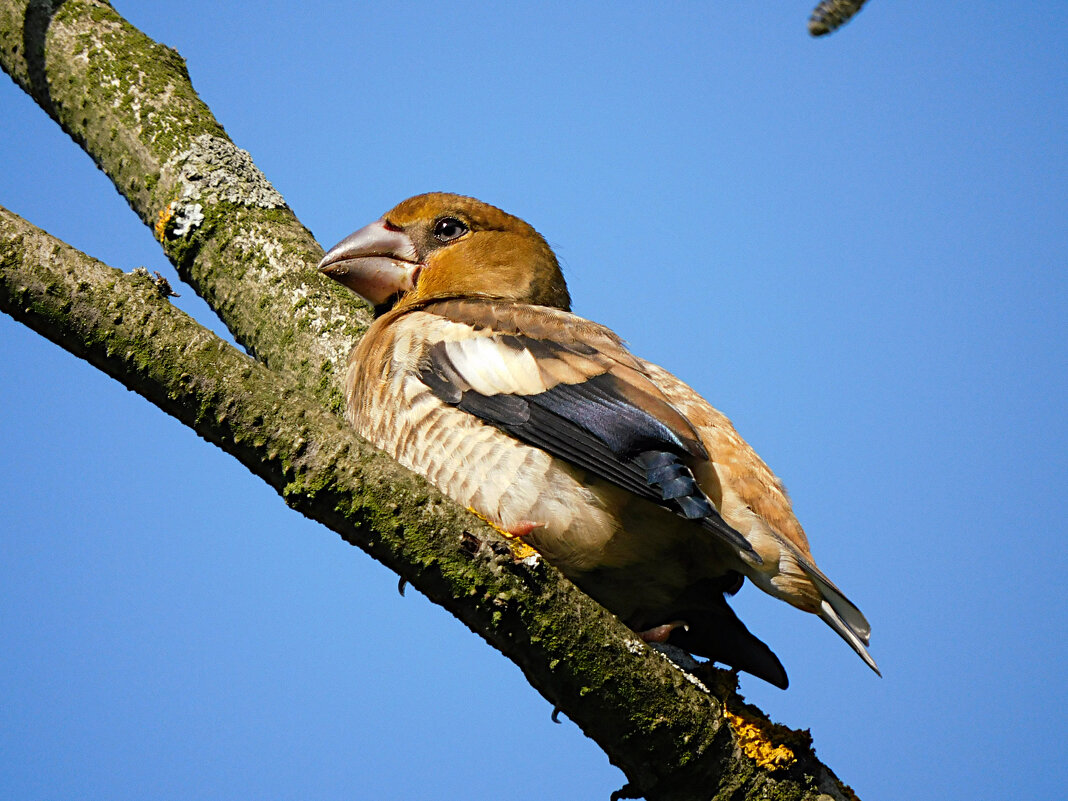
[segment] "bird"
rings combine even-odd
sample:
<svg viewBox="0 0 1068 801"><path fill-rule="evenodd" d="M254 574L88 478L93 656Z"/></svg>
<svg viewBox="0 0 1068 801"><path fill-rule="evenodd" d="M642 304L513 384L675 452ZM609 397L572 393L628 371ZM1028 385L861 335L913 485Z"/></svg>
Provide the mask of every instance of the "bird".
<svg viewBox="0 0 1068 801"><path fill-rule="evenodd" d="M568 288L552 248L530 224L490 204L463 195L435 192L413 196L329 249L317 269L374 306L375 319L351 353L345 380L346 416L361 436L508 535L530 546L648 642L666 644L753 675L785 690L789 679L776 654L744 625L726 601L748 580L767 593L825 621L878 674L878 667L868 652L870 625L862 613L817 566L782 482L740 436L728 418L672 373L631 353L616 332L572 313Z"/></svg>

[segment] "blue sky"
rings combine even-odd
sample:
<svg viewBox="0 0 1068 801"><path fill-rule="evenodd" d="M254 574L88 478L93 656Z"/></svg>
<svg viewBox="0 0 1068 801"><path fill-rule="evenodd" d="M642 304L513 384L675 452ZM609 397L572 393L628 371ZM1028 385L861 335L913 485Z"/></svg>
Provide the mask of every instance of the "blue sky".
<svg viewBox="0 0 1068 801"><path fill-rule="evenodd" d="M874 2L834 37L811 41L803 27L811 3L651 3L439 4L114 3L121 14L186 57L194 84L238 145L245 148L326 247L413 193L440 189L472 194L522 216L544 233L562 259L578 312L616 328L638 353L677 372L726 413L789 486L819 563L873 621L872 650L886 677L877 679L825 625L747 587L734 602L743 620L779 654L793 682L785 693L746 676L741 691L780 722L812 731L818 753L864 800L1058 797L1068 781L1064 764L1066 385L1068 349L1068 3ZM558 725L515 667L412 589L401 599L393 575L322 527L304 520L234 461L143 400L5 316L0 327L0 796L8 798L607 798L624 777L567 719ZM172 272L152 238L103 175L18 88L0 78L0 203L110 265ZM218 329L210 311L181 286L176 304Z"/></svg>

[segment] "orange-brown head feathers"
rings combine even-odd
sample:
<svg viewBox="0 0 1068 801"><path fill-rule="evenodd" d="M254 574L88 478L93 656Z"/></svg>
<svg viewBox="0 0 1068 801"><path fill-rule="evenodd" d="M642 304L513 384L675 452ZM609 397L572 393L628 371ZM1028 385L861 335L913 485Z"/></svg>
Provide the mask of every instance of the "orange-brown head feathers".
<svg viewBox="0 0 1068 801"><path fill-rule="evenodd" d="M445 193L428 193L405 200L374 223L349 236L326 254L319 269L381 307L395 299L397 307L444 297L482 297L569 310L570 298L557 260L542 236L524 221L475 198Z"/></svg>

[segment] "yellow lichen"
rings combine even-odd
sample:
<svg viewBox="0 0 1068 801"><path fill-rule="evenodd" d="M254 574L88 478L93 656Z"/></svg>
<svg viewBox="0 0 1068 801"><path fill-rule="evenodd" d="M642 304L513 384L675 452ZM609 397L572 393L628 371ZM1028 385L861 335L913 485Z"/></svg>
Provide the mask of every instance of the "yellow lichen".
<svg viewBox="0 0 1068 801"><path fill-rule="evenodd" d="M481 519L504 537L510 549L513 558L518 562L533 556L540 556L538 551L521 539L521 536L508 531L502 528L493 521L473 508L468 507L468 511Z"/></svg>
<svg viewBox="0 0 1068 801"><path fill-rule="evenodd" d="M538 551L528 544L520 539L514 537L507 540L509 545L513 559L517 561L521 561L532 557L536 557L540 556Z"/></svg>
<svg viewBox="0 0 1068 801"><path fill-rule="evenodd" d="M154 234L158 241L163 242L166 234L167 226L173 215L176 205L173 201L159 211L158 217L154 227Z"/></svg>
<svg viewBox="0 0 1068 801"><path fill-rule="evenodd" d="M794 752L784 744L775 745L769 738L769 732L761 720L747 719L734 714L725 708L724 713L743 752L760 767L772 770L784 768L795 761Z"/></svg>

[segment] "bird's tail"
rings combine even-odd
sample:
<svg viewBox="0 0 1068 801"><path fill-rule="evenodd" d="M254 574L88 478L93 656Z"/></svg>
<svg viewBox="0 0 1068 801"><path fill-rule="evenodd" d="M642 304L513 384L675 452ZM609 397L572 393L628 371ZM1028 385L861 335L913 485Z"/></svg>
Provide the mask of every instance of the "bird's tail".
<svg viewBox="0 0 1068 801"><path fill-rule="evenodd" d="M869 642L871 627L863 614L823 573L806 559L800 558L799 564L818 589L822 597L819 615L837 634L842 637L874 672L881 676L878 666L867 650Z"/></svg>
<svg viewBox="0 0 1068 801"><path fill-rule="evenodd" d="M693 653L751 674L785 690L788 685L787 675L780 661L768 646L751 633L731 609L722 593L718 592L710 595L701 609L694 609L679 614L687 620L687 626L674 629L668 642Z"/></svg>

